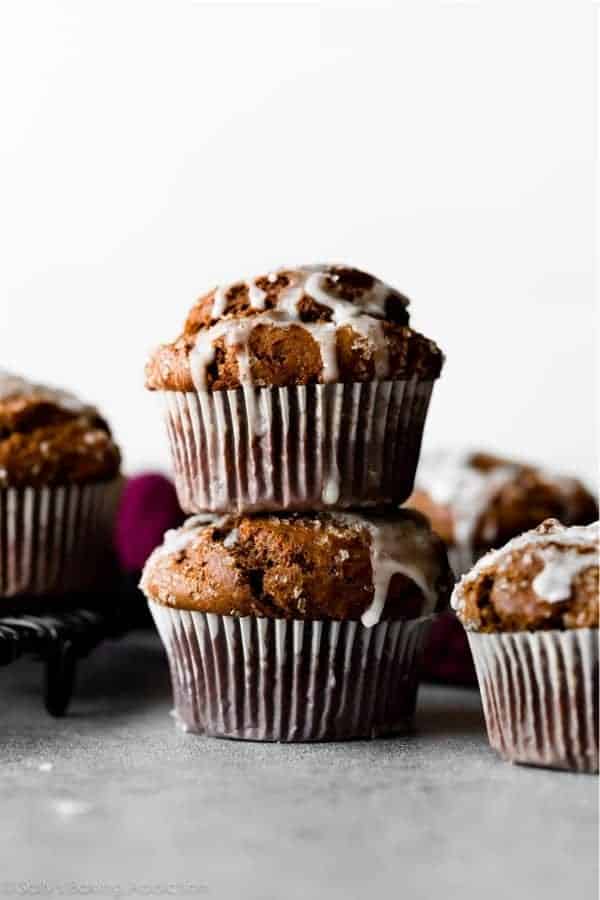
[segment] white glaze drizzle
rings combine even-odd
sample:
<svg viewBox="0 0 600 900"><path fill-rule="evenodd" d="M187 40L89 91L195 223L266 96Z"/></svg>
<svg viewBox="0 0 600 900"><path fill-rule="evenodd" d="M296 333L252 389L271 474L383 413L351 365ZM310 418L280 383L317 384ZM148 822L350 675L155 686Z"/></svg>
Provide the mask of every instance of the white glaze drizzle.
<svg viewBox="0 0 600 900"><path fill-rule="evenodd" d="M247 345L251 332L259 325L286 327L296 324L308 331L319 346L323 368L322 381L329 382L337 381L338 371L336 338L338 329L348 324L364 339L373 356L376 378L383 379L389 374L389 361L382 321L386 313L386 300L394 293L390 287L375 278L370 288L351 301L339 297L327 290L326 279L336 282L340 276L333 271L329 272L324 266L306 266L292 270L293 282L279 295L276 307L271 310L265 310L267 294L252 281L247 284L250 306L260 311L258 315L246 318L224 317L230 286L216 288L210 318L219 320L211 327L198 332L195 345L190 354L190 366L193 383L198 391L207 391L206 369L214 360L215 342L224 337L227 346L234 347L238 361L240 385L251 384L251 368L248 356ZM302 322L298 308L299 301L306 294L331 311L331 321L312 323ZM266 277L273 284L279 275L275 271ZM245 354L246 358L240 366L240 357Z"/></svg>
<svg viewBox="0 0 600 900"><path fill-rule="evenodd" d="M248 293L250 306L255 309L264 310L267 296L267 292L258 287L254 281L251 281L248 286Z"/></svg>
<svg viewBox="0 0 600 900"><path fill-rule="evenodd" d="M322 363L322 379L324 383L331 383L337 380L339 372L337 356L337 324L334 322L324 322L322 323L302 323L302 327L310 333L312 337L318 345Z"/></svg>
<svg viewBox="0 0 600 900"><path fill-rule="evenodd" d="M599 549L600 523L596 522L586 526L565 527L555 520L550 520L538 528L524 533L508 542L504 547L491 551L480 558L470 572L463 576L453 592L451 604L455 610L460 612L463 606L463 588L477 579L484 572L503 563L512 553L526 549L532 552L533 557L543 563L543 567L533 580L532 587L539 598L551 603L564 601L569 598L574 577L580 572L600 562Z"/></svg>
<svg viewBox="0 0 600 900"><path fill-rule="evenodd" d="M395 574L402 574L413 581L422 592L425 600L425 606L421 614L427 616L434 612L438 601L438 581L443 574L442 557L432 538L430 529L410 516L389 518L362 514L335 513L333 517L357 529L367 528L371 536L370 551L374 595L371 603L361 617L362 624L368 628L378 624L385 606L391 580Z"/></svg>
<svg viewBox="0 0 600 900"><path fill-rule="evenodd" d="M216 320L221 318L225 313L227 307L229 291L233 285L219 286L215 289L211 311L211 318ZM248 302L253 309L264 310L266 304L267 292L258 287L254 281L250 281L245 285L248 293Z"/></svg>
<svg viewBox="0 0 600 900"><path fill-rule="evenodd" d="M465 549L472 550L473 539L480 519L492 499L515 475L515 469L513 465L500 466L488 471L481 471L471 464L472 453L440 450L423 455L418 468L415 481L415 488L428 494L436 504L449 507L452 514L454 529L454 543ZM496 535L490 533L483 535L485 540L493 541Z"/></svg>
<svg viewBox="0 0 600 900"><path fill-rule="evenodd" d="M227 303L227 295L229 288L227 287L219 287L215 290L211 313L211 319L219 319L224 314Z"/></svg>
<svg viewBox="0 0 600 900"><path fill-rule="evenodd" d="M222 527L228 519L227 515L218 517L210 514L199 514L189 517L180 528L167 530L164 535L163 540L163 544L157 549L161 552L160 556L178 552L188 546L202 530L210 525L217 527Z"/></svg>
<svg viewBox="0 0 600 900"><path fill-rule="evenodd" d="M239 539L239 528L233 528L227 535L223 541L223 545L226 549L230 549L238 543Z"/></svg>
<svg viewBox="0 0 600 900"><path fill-rule="evenodd" d="M479 522L495 496L510 482L517 479L524 466L535 472L536 477L550 485L560 493L565 506L565 518L573 517L576 510L571 511L571 500L577 497L578 483L575 479L555 475L543 469L509 461L486 470L481 470L472 464L473 451L438 450L422 455L415 479L415 488L424 492L437 504L448 507L452 515L455 545L461 558L469 561L469 568L475 555L474 538ZM492 519L481 534L482 541L491 544L497 539L497 530Z"/></svg>
<svg viewBox="0 0 600 900"><path fill-rule="evenodd" d="M69 412L95 412L94 407L84 403L73 394L65 390L33 382L20 376L15 375L3 369L0 369L0 401L4 401L14 397L38 397Z"/></svg>
<svg viewBox="0 0 600 900"><path fill-rule="evenodd" d="M349 314L354 317L357 306L362 312L372 315L385 318L386 302L391 292L390 287L376 278L371 288L351 302L338 298L330 293L324 286L325 276L335 283L339 278L338 274L325 272L323 266L312 265L303 267L299 271L306 273L303 292L312 297L319 303L334 309L334 318Z"/></svg>
<svg viewBox="0 0 600 900"><path fill-rule="evenodd" d="M226 528L232 520L229 515L216 516L208 513L192 515L179 528L167 530L164 534L162 543L154 549L146 561L139 584L140 589L147 593L150 577L150 573L154 563L168 556L177 554L187 548L202 532L206 528L211 525L217 528Z"/></svg>
<svg viewBox="0 0 600 900"><path fill-rule="evenodd" d="M335 474L326 479L322 492L322 500L325 505L330 506L335 506L339 499L340 487L340 481L339 472L336 470Z"/></svg>
<svg viewBox="0 0 600 900"><path fill-rule="evenodd" d="M589 567L594 561L594 553L568 551L564 552L555 547L551 546L540 550L536 555L543 560L543 567L532 583L533 589L537 596L551 603L558 603L569 599L573 580L579 573Z"/></svg>

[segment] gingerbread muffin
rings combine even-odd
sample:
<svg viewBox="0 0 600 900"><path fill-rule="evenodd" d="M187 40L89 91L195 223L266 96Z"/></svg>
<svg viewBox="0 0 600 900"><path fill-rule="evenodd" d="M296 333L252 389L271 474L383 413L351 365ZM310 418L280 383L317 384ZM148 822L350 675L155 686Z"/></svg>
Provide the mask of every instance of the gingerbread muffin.
<svg viewBox="0 0 600 900"><path fill-rule="evenodd" d="M420 511L430 519L433 528L446 542L450 563L457 577L469 570L480 556L525 531L535 527L548 518L555 518L567 525L588 524L598 517L598 507L595 499L578 480L553 473L532 465L491 455L483 452L461 452L437 451L423 456L417 470L414 491L406 505ZM435 680L469 683L475 681L475 673L464 632L452 614L440 618L432 630L424 661L426 676Z"/></svg>
<svg viewBox="0 0 600 900"><path fill-rule="evenodd" d="M483 556L455 588L451 602L467 632L479 679L490 744L510 761L584 771L598 772L598 713L599 523L569 528L552 519Z"/></svg>
<svg viewBox="0 0 600 900"><path fill-rule="evenodd" d="M0 371L0 596L5 599L65 594L83 590L97 583L111 538L112 519L118 494L120 455L105 421L94 408L81 403L72 394L37 384Z"/></svg>
<svg viewBox="0 0 600 900"><path fill-rule="evenodd" d="M431 617L446 607L453 580L443 544L431 531L425 519L416 513L398 512L383 516L323 512L309 515L193 517L181 528L166 534L164 544L148 558L141 584L168 654L178 722L186 729L218 736L259 740L302 741L374 736L406 729L415 710L419 651Z"/></svg>
<svg viewBox="0 0 600 900"><path fill-rule="evenodd" d="M146 368L146 387L163 393L178 494L182 507L191 512L307 510L403 502L411 492L432 385L440 373L443 357L436 344L409 328L408 299L365 272L342 266L324 265L284 269L208 292L192 308L180 338L155 350Z"/></svg>
<svg viewBox="0 0 600 900"><path fill-rule="evenodd" d="M420 511L430 519L433 528L446 542L451 562L457 576L469 570L480 556L525 531L536 527L547 518L555 518L567 525L588 524L598 518L598 506L596 500L577 479L562 476L533 465L480 452L459 452L440 451L422 456L416 475L415 490L406 505Z"/></svg>

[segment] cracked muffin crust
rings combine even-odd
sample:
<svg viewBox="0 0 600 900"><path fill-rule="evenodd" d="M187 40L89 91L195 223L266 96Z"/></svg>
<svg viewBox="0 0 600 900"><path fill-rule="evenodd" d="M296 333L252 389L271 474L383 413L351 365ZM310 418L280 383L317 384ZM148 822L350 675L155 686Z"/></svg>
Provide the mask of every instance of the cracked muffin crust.
<svg viewBox="0 0 600 900"><path fill-rule="evenodd" d="M182 334L173 343L162 345L152 355L146 367L146 385L150 390L185 391L227 390L250 384L257 386L289 386L333 382L360 382L404 378L414 374L427 381L440 375L443 357L436 344L409 328L408 299L369 274L347 266L317 265L279 270L247 281L212 290L197 301L187 318Z"/></svg>
<svg viewBox="0 0 600 900"><path fill-rule="evenodd" d="M447 608L452 578L442 542L432 533L425 519L416 513L400 512L385 516L327 513L309 515L193 517L180 529L166 533L164 544L149 557L140 584L149 600L170 607L224 615L296 619L360 620L370 626L382 619L414 619Z"/></svg>
<svg viewBox="0 0 600 900"><path fill-rule="evenodd" d="M465 628L470 631L489 632L504 632L558 629L598 628L599 615L599 522L587 526L565 527L555 520L547 520L537 528L514 539L501 549L492 551L481 558L470 572L462 578L453 593L452 604Z"/></svg>
<svg viewBox="0 0 600 900"><path fill-rule="evenodd" d="M108 425L94 407L85 405L70 393L30 382L0 370L0 487L16 487L88 483L110 481L119 474L120 453L112 438Z"/></svg>

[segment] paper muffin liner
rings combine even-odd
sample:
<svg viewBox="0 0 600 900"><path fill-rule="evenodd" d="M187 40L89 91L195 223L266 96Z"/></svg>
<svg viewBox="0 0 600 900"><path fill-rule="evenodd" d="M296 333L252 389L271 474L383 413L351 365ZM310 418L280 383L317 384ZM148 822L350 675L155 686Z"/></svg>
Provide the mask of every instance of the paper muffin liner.
<svg viewBox="0 0 600 900"><path fill-rule="evenodd" d="M513 762L585 772L598 772L598 629L484 634L468 633L477 672L490 745L506 759Z"/></svg>
<svg viewBox="0 0 600 900"><path fill-rule="evenodd" d="M418 663L429 620L388 621L368 629L357 622L307 621L225 616L168 608L150 601L149 606L167 653L171 675L176 719L183 729L218 737L263 741L321 741L372 737L409 730L414 715L418 685Z"/></svg>
<svg viewBox="0 0 600 900"><path fill-rule="evenodd" d="M208 392L164 392L167 425L180 504L186 512L230 512L308 510L403 502L411 492L433 383L414 376L407 380L265 388L244 387L236 390Z"/></svg>
<svg viewBox="0 0 600 900"><path fill-rule="evenodd" d="M0 597L7 598L24 596L35 597L79 592L97 584L110 552L113 522L121 484L121 478L108 482L77 485L26 487L9 487L0 489Z"/></svg>

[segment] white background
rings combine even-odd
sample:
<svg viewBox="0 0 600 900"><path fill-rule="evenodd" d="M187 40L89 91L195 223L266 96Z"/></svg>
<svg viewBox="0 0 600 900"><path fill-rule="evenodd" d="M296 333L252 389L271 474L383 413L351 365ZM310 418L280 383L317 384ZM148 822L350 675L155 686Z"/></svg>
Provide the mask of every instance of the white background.
<svg viewBox="0 0 600 900"><path fill-rule="evenodd" d="M431 406L426 443L488 447L594 477L594 15L592 3L417 3L379 9L310 4L203 4L196 2L112 2L4 0L0 5L0 363L30 376L70 386L104 408L124 449L128 470L169 464L157 404L143 390L143 365L152 345L175 337L195 296L219 281L257 274L283 263L342 260L381 275L412 297L412 324L440 342L449 360Z"/></svg>

